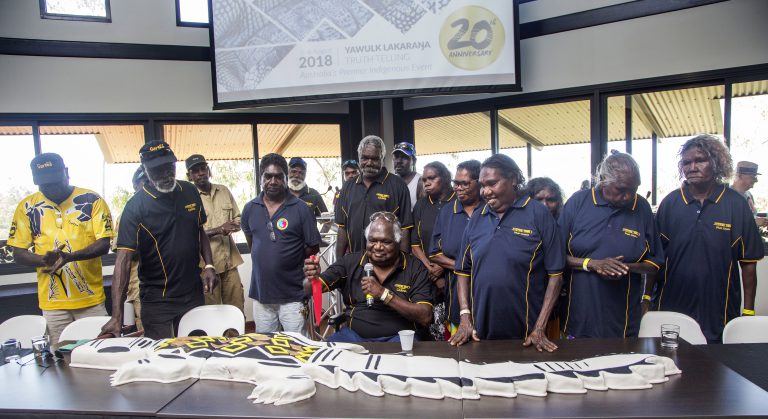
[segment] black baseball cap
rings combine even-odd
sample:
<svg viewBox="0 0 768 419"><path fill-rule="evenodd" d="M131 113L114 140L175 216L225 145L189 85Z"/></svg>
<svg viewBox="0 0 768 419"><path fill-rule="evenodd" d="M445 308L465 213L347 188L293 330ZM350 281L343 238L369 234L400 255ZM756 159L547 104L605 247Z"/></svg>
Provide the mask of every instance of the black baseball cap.
<svg viewBox="0 0 768 419"><path fill-rule="evenodd" d="M62 182L67 179L66 167L61 156L55 153L42 153L32 159L30 166L32 171L33 181L35 185L39 185Z"/></svg>
<svg viewBox="0 0 768 419"><path fill-rule="evenodd" d="M188 171L193 167L200 164L207 164L207 162L204 157L204 156L199 154L195 154L190 156L185 160L185 163L187 171Z"/></svg>
<svg viewBox="0 0 768 419"><path fill-rule="evenodd" d="M348 160L345 160L342 164L342 169L346 169L348 167L352 167L356 169L359 169L359 165L357 161L358 160L352 159Z"/></svg>
<svg viewBox="0 0 768 419"><path fill-rule="evenodd" d="M414 145L408 142L400 142L394 146L392 154L396 152L400 152L412 158L416 156L416 151Z"/></svg>
<svg viewBox="0 0 768 419"><path fill-rule="evenodd" d="M155 140L146 143L142 146L139 152L141 161L145 168L151 168L159 166L163 164L174 163L178 160L168 144L163 141Z"/></svg>
<svg viewBox="0 0 768 419"><path fill-rule="evenodd" d="M133 185L137 185L140 181L148 181L148 178L145 171L143 166L140 165L135 172L132 178L132 183Z"/></svg>
<svg viewBox="0 0 768 419"><path fill-rule="evenodd" d="M299 157L294 157L292 158L291 158L288 165L289 167L300 166L304 167L305 169L307 168L307 164L303 158Z"/></svg>

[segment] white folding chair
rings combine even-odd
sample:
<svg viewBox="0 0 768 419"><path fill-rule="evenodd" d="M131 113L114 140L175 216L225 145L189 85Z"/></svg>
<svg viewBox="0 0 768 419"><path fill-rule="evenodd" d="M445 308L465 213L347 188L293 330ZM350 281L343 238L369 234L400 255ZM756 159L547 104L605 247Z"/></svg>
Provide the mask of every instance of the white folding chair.
<svg viewBox="0 0 768 419"><path fill-rule="evenodd" d="M244 334L245 328L245 319L243 314L236 306L222 304L218 305L206 305L197 307L189 311L181 318L178 329L178 337L189 336L190 333L197 330L203 331L208 336L223 336L224 332L229 329L234 329L240 334Z"/></svg>
<svg viewBox="0 0 768 419"><path fill-rule="evenodd" d="M649 311L642 317L640 325L639 337L660 337L660 328L662 324L672 324L680 326L680 338L684 339L689 343L695 345L707 344L706 339L699 325L693 318L681 313L666 311Z"/></svg>
<svg viewBox="0 0 768 419"><path fill-rule="evenodd" d="M768 343L768 316L744 316L735 318L727 323L723 332L723 344L736 343Z"/></svg>
<svg viewBox="0 0 768 419"><path fill-rule="evenodd" d="M31 338L38 336L44 335L46 331L47 323L44 317L39 315L21 315L9 319L0 324L0 341L4 341L11 338L18 340L23 348L31 348Z"/></svg>
<svg viewBox="0 0 768 419"><path fill-rule="evenodd" d="M94 339L100 335L102 327L112 318L109 316L93 316L76 320L65 327L59 338L59 342L69 340Z"/></svg>

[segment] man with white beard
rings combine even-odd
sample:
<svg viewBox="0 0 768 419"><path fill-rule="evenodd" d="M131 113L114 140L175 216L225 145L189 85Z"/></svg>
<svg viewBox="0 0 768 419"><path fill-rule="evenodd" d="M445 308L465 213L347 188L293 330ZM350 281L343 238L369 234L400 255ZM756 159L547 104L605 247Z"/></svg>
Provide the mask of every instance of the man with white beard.
<svg viewBox="0 0 768 419"><path fill-rule="evenodd" d="M310 207L316 217L328 211L327 207L322 197L317 190L308 187L305 180L306 179L307 163L300 157L292 157L289 162L288 187L291 194L303 201Z"/></svg>
<svg viewBox="0 0 768 419"><path fill-rule="evenodd" d="M181 317L191 309L204 304L204 293L210 293L217 285L219 280L215 270L209 240L204 228L207 218L200 196L195 186L188 182L176 180L176 157L168 144L162 141L152 141L142 145L139 155L149 181L129 199L122 214L118 233L116 258L112 288L112 318L102 329L101 337L120 336L123 312L122 300L128 280L131 258L134 252L138 252L140 261L139 270L141 313L145 336L154 339L174 337ZM201 256L205 264L202 274L198 263Z"/></svg>

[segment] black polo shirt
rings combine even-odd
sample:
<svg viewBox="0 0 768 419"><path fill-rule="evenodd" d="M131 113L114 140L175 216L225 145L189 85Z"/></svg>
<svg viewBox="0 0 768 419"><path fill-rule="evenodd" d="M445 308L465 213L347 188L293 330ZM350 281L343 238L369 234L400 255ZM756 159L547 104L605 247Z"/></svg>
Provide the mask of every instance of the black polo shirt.
<svg viewBox="0 0 768 419"><path fill-rule="evenodd" d="M319 216L324 212L328 212L327 207L322 197L317 190L305 186L300 192L299 199L305 202L310 208L315 216L315 217Z"/></svg>
<svg viewBox="0 0 768 419"><path fill-rule="evenodd" d="M532 331L542 307L550 277L561 274L565 266L565 249L555 219L543 204L528 197L518 199L500 216L493 211L488 204L475 210L465 230L462 242L462 253L456 260L456 274L469 277L471 290L471 309L479 339L524 339Z"/></svg>
<svg viewBox="0 0 768 419"><path fill-rule="evenodd" d="M573 257L599 259L622 256L625 263L646 263L658 270L664 261L662 247L650 206L646 200L636 194L633 204L628 207L613 207L604 197L599 187L577 192L569 198L559 218L560 231L568 253ZM633 273L614 279L606 279L594 272L587 272L579 268L566 270L566 284L569 295L564 331L567 335L577 337L637 337L642 314L641 303L644 292L644 282L641 274Z"/></svg>
<svg viewBox="0 0 768 419"><path fill-rule="evenodd" d="M348 237L350 253L365 250L364 228L369 224L369 219L372 214L379 211L387 211L396 214L403 229L413 228L410 197L410 193L406 184L400 177L389 173L386 168L382 168L380 173L368 189L366 188L361 175L344 183L335 207L335 223L346 230Z"/></svg>
<svg viewBox="0 0 768 419"><path fill-rule="evenodd" d="M319 276L327 290L341 289L350 318L348 326L363 338L374 338L397 335L398 331L407 329L412 330L418 326L406 319L396 311L377 299L371 307L367 306L366 298L361 286L361 280L365 274L364 267L369 261L365 251L347 254ZM433 292L431 283L428 278L428 271L418 259L400 251L400 257L395 268L382 285L397 296L413 303L432 305Z"/></svg>
<svg viewBox="0 0 768 419"><path fill-rule="evenodd" d="M666 266L661 274L657 304L660 310L681 312L694 318L700 325L708 341L715 342L720 340L724 326L730 320L740 315L741 287L739 261L756 262L764 257L763 243L747 202L740 194L725 185L718 185L702 206L692 195L685 183L679 189L672 192L663 199L657 212L657 221L666 259Z"/></svg>
<svg viewBox="0 0 768 419"><path fill-rule="evenodd" d="M251 252L252 266L249 296L263 304L281 304L301 301L304 297L303 283L304 277L303 266L306 255L304 248L319 245L321 240L316 221L311 209L300 200L289 193L285 202L270 216L263 202L263 193L245 205L241 218L241 228L244 234L252 237ZM273 242L268 224L271 224L275 240Z"/></svg>
<svg viewBox="0 0 768 419"><path fill-rule="evenodd" d="M140 297L142 302L176 302L183 303L202 298L203 294L199 263L201 257L199 235L200 228L206 221L206 214L197 189L193 184L179 180L175 189L169 193L159 193L149 182L129 199L121 216L116 249L129 249L138 253L140 261L138 271L140 282Z"/></svg>
<svg viewBox="0 0 768 419"><path fill-rule="evenodd" d="M416 246L420 246L424 253L428 255L430 248L430 243L432 238L434 226L439 213L443 206L451 205L455 199L455 191L445 200L433 200L428 196L419 199L416 203L413 210L413 219L414 227L411 231L410 242L412 247Z"/></svg>

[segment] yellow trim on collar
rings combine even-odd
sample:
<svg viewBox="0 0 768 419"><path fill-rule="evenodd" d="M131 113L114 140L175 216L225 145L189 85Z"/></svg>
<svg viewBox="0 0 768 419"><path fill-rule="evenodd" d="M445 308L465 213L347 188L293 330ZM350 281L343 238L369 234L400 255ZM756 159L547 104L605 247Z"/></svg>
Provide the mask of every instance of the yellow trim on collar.
<svg viewBox="0 0 768 419"><path fill-rule="evenodd" d="M690 204L689 203L685 196L682 184L679 189L683 200L686 205Z"/></svg>
<svg viewBox="0 0 768 419"><path fill-rule="evenodd" d="M597 205L595 191L595 187L594 187L592 188L591 189L591 193L594 205Z"/></svg>
<svg viewBox="0 0 768 419"><path fill-rule="evenodd" d="M724 194L727 187L726 185L723 185L723 188L720 194L716 200L715 201L716 204L719 203L719 202Z"/></svg>

